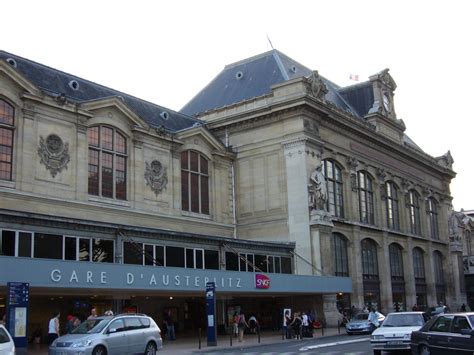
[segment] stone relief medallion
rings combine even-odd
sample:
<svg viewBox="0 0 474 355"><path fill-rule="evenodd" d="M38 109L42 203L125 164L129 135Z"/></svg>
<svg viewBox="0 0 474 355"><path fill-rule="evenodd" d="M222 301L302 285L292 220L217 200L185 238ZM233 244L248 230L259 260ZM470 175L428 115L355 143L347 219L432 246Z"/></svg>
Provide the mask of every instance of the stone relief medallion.
<svg viewBox="0 0 474 355"><path fill-rule="evenodd" d="M41 159L41 163L45 165L50 172L53 178L60 172L64 169L67 169L67 165L70 160L69 149L68 143L64 143L58 135L54 134L50 134L45 140L41 135L39 144L38 153Z"/></svg>
<svg viewBox="0 0 474 355"><path fill-rule="evenodd" d="M150 163L146 162L145 172L144 176L147 184L152 190L155 194L157 196L162 190L166 188L168 180L167 177L167 169L157 160L155 160Z"/></svg>

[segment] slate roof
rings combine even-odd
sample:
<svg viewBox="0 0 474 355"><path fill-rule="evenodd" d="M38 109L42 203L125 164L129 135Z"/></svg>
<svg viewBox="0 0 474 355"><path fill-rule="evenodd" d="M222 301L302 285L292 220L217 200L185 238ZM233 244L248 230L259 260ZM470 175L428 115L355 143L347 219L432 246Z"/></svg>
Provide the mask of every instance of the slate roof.
<svg viewBox="0 0 474 355"><path fill-rule="evenodd" d="M78 103L113 97L118 97L122 98L125 104L136 114L153 127L157 127L162 126L169 131L174 132L190 128L194 126L203 124L203 122L189 116L149 102L78 77L38 63L4 51L0 51L0 60L6 60L11 57L16 63L16 70L27 79L43 91L45 94L55 96L64 94L69 101ZM68 85L73 79L79 84L79 88L75 90ZM159 115L163 112L168 112L168 118L165 119Z"/></svg>
<svg viewBox="0 0 474 355"><path fill-rule="evenodd" d="M246 100L271 93L271 86L290 80L304 76L309 77L313 71L277 50L271 50L271 51L228 65L200 92L179 111L188 115L195 115L210 110L230 105ZM326 99L334 104L341 109L357 116L362 117L357 111L339 92L340 88L335 84L322 76L322 78L328 89ZM241 74L240 78L237 76Z"/></svg>

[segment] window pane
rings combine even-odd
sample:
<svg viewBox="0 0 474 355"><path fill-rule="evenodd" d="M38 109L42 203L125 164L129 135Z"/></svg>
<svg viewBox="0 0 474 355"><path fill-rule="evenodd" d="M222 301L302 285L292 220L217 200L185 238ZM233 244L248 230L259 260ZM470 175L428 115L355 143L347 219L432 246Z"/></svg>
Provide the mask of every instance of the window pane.
<svg viewBox="0 0 474 355"><path fill-rule="evenodd" d="M209 189L208 187L209 185L207 176L201 176L201 213L205 214L209 214Z"/></svg>
<svg viewBox="0 0 474 355"><path fill-rule="evenodd" d="M281 257L281 273L285 274L289 274L293 273L290 271L292 270L291 265L291 258L287 257Z"/></svg>
<svg viewBox="0 0 474 355"><path fill-rule="evenodd" d="M252 254L248 254L246 255L248 263L247 264L247 271L252 272L254 272L255 271L253 265L255 264L254 255Z"/></svg>
<svg viewBox="0 0 474 355"><path fill-rule="evenodd" d="M185 267L184 250L184 248L180 247L173 247L167 246L166 249L166 266L171 267Z"/></svg>
<svg viewBox="0 0 474 355"><path fill-rule="evenodd" d="M113 155L106 153L102 153L102 196L113 198Z"/></svg>
<svg viewBox="0 0 474 355"><path fill-rule="evenodd" d="M255 266L263 272L267 272L268 268L267 263L267 259L266 255L255 255Z"/></svg>
<svg viewBox="0 0 474 355"><path fill-rule="evenodd" d="M122 200L126 200L126 159L123 157L117 156L116 159L116 198Z"/></svg>
<svg viewBox="0 0 474 355"><path fill-rule="evenodd" d="M99 145L99 127L92 127L87 130L88 137L88 144L94 146L98 147Z"/></svg>
<svg viewBox="0 0 474 355"><path fill-rule="evenodd" d="M218 251L210 250L205 250L204 254L205 260L205 269L211 269L218 270L219 268L219 255Z"/></svg>
<svg viewBox="0 0 474 355"><path fill-rule="evenodd" d="M20 231L19 236L18 256L23 257L31 257L32 236L32 233L21 232Z"/></svg>
<svg viewBox="0 0 474 355"><path fill-rule="evenodd" d="M227 252L225 253L226 263L226 270L233 271L239 271L239 259L237 255L231 252Z"/></svg>
<svg viewBox="0 0 474 355"><path fill-rule="evenodd" d="M189 170L188 157L188 152L186 151L181 153L181 169Z"/></svg>
<svg viewBox="0 0 474 355"><path fill-rule="evenodd" d="M193 268L195 267L194 262L194 250L192 249L188 249L187 247L186 252L186 267L189 268Z"/></svg>
<svg viewBox="0 0 474 355"><path fill-rule="evenodd" d="M207 175L208 173L208 163L207 159L205 159L201 154L200 156L200 170L201 174L203 174Z"/></svg>
<svg viewBox="0 0 474 355"><path fill-rule="evenodd" d="M192 151L189 152L190 156L190 170L194 172L198 172L198 155L196 152Z"/></svg>
<svg viewBox="0 0 474 355"><path fill-rule="evenodd" d="M34 258L62 259L62 247L63 235L53 235L49 234L35 233L34 238Z"/></svg>
<svg viewBox="0 0 474 355"><path fill-rule="evenodd" d="M9 231L3 230L2 233L0 241L0 255L13 256L15 256L15 231Z"/></svg>
<svg viewBox="0 0 474 355"><path fill-rule="evenodd" d="M283 272L281 270L281 257L275 257L275 273L279 273Z"/></svg>
<svg viewBox="0 0 474 355"><path fill-rule="evenodd" d="M164 247L162 246L155 246L155 262L157 266L164 266L165 264L164 255L165 257L164 251Z"/></svg>
<svg viewBox="0 0 474 355"><path fill-rule="evenodd" d="M143 265L143 245L142 243L138 243L124 242L123 245L123 256L124 264L130 264Z"/></svg>
<svg viewBox="0 0 474 355"><path fill-rule="evenodd" d="M110 127L100 127L101 137L101 148L109 150L113 150L113 131Z"/></svg>
<svg viewBox="0 0 474 355"><path fill-rule="evenodd" d="M64 260L77 260L76 252L77 244L77 238L69 237L65 237L64 256Z"/></svg>
<svg viewBox="0 0 474 355"><path fill-rule="evenodd" d="M90 261L90 247L91 241L90 239L80 238L79 241L79 261Z"/></svg>
<svg viewBox="0 0 474 355"><path fill-rule="evenodd" d="M199 175L195 174L196 173L191 173L191 211L197 213L201 212L200 211L199 206Z"/></svg>
<svg viewBox="0 0 474 355"><path fill-rule="evenodd" d="M124 136L117 132L116 133L116 141L115 150L116 152L125 154L126 152L126 140Z"/></svg>
<svg viewBox="0 0 474 355"><path fill-rule="evenodd" d="M8 129L4 128L0 128L0 179L7 180L12 180L12 162L13 140L13 130Z"/></svg>
<svg viewBox="0 0 474 355"><path fill-rule="evenodd" d="M14 123L14 110L13 106L12 106L5 101L0 99L0 123L6 124L9 125L13 125Z"/></svg>
<svg viewBox="0 0 474 355"><path fill-rule="evenodd" d="M267 263L268 261L268 271L269 273L273 273L275 272L274 269L274 257L272 256L268 256Z"/></svg>
<svg viewBox="0 0 474 355"><path fill-rule="evenodd" d="M93 239L93 248L92 261L97 262L101 262L114 263L114 240L97 239Z"/></svg>
<svg viewBox="0 0 474 355"><path fill-rule="evenodd" d="M189 191L189 173L185 171L182 171L181 178L181 182L182 202L182 210L187 211L189 211L189 195L188 197Z"/></svg>
<svg viewBox="0 0 474 355"><path fill-rule="evenodd" d="M154 246L152 245L145 245L144 253L145 261L145 265L154 265Z"/></svg>
<svg viewBox="0 0 474 355"><path fill-rule="evenodd" d="M196 268L199 269L203 269L203 251L201 250L195 250L195 260Z"/></svg>
<svg viewBox="0 0 474 355"><path fill-rule="evenodd" d="M99 195L99 152L95 150L89 149L89 154L88 177L88 190L89 194L95 195Z"/></svg>

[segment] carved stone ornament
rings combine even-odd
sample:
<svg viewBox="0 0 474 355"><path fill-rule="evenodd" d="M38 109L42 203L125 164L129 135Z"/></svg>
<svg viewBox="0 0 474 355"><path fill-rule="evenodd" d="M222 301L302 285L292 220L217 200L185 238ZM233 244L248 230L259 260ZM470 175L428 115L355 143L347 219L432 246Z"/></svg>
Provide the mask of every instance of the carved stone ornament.
<svg viewBox="0 0 474 355"><path fill-rule="evenodd" d="M147 161L146 164L144 177L147 184L152 190L155 194L157 196L162 190L166 188L168 180L167 175L167 169L157 160L153 160L150 165Z"/></svg>
<svg viewBox="0 0 474 355"><path fill-rule="evenodd" d="M41 163L45 165L50 172L53 178L63 169L67 169L67 165L70 160L70 157L68 149L68 143L64 143L58 135L54 134L50 134L45 140L41 135L39 144L38 153L41 159Z"/></svg>
<svg viewBox="0 0 474 355"><path fill-rule="evenodd" d="M449 150L448 151L448 152L441 156L435 158L439 165L443 165L442 166L447 168L452 169L452 164L454 163L454 159L453 159Z"/></svg>
<svg viewBox="0 0 474 355"><path fill-rule="evenodd" d="M314 97L318 98L319 99L323 99L326 94L327 94L328 90L325 84L319 74L318 71L313 71L313 72L309 79L309 82L311 86L311 91Z"/></svg>
<svg viewBox="0 0 474 355"><path fill-rule="evenodd" d="M451 252L463 252L463 238L465 231L470 219L465 214L461 212L457 212L453 210L450 214L448 220L449 244L449 248Z"/></svg>

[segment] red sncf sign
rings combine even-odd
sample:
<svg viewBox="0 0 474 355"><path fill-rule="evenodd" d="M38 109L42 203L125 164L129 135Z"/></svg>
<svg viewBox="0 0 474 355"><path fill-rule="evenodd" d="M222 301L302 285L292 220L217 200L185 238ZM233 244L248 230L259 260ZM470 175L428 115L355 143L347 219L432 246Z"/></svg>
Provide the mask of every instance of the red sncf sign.
<svg viewBox="0 0 474 355"><path fill-rule="evenodd" d="M270 278L263 274L255 274L255 287L257 288L266 289L270 288Z"/></svg>

